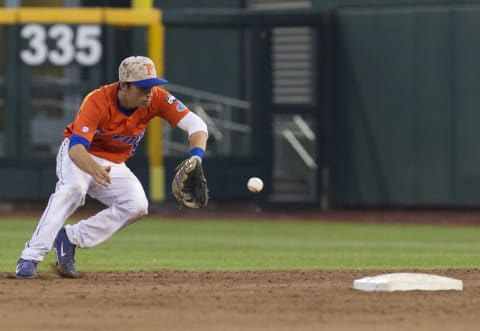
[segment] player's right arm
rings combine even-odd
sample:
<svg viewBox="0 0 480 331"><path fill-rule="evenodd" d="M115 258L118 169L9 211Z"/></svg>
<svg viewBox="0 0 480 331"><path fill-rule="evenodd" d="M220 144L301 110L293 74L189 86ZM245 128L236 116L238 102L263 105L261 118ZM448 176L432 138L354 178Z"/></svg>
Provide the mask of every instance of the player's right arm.
<svg viewBox="0 0 480 331"><path fill-rule="evenodd" d="M105 188L109 185L111 181L109 173L110 166L105 167L97 163L87 151L93 138L95 131L102 119L100 110L108 107L107 102L100 92L96 90L87 95L81 105L74 122L68 127L70 131L69 156L76 166L91 176L99 187Z"/></svg>
<svg viewBox="0 0 480 331"><path fill-rule="evenodd" d="M110 176L109 174L110 170L110 166L102 166L95 162L90 155L84 145L80 144L74 144L69 150L69 156L78 168L92 176L95 182L99 187L106 188L111 182Z"/></svg>

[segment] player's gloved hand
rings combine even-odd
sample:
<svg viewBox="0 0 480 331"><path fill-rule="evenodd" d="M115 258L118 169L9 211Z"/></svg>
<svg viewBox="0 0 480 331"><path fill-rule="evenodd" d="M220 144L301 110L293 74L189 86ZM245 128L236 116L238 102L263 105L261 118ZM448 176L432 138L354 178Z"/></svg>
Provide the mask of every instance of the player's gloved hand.
<svg viewBox="0 0 480 331"><path fill-rule="evenodd" d="M196 156L194 156L182 161L175 169L176 173L172 182L172 193L176 200L183 206L190 208L200 208L206 206L209 198L208 193L207 181L204 175L201 159Z"/></svg>

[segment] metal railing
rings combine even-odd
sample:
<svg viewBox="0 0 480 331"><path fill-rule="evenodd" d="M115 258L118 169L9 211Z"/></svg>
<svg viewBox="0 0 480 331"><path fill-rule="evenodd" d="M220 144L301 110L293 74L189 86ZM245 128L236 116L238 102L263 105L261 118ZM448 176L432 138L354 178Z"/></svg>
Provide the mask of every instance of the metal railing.
<svg viewBox="0 0 480 331"><path fill-rule="evenodd" d="M175 84L169 83L166 89L184 102L187 106L204 120L207 124L210 134L208 153L223 156L249 154L249 149L251 128L250 117L250 102L243 100L188 87ZM189 150L185 135L181 136L176 135L170 126L164 125L164 151L165 155L175 155L179 153L185 153Z"/></svg>

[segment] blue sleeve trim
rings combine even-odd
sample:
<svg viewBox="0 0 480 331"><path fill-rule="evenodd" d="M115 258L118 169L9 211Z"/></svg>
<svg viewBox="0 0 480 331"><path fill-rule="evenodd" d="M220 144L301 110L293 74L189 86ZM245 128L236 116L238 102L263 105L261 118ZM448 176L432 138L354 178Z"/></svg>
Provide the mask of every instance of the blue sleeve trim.
<svg viewBox="0 0 480 331"><path fill-rule="evenodd" d="M87 139L83 137L78 135L72 134L70 138L69 147L69 149L73 147L75 145L81 144L82 145L87 149L89 148L90 143Z"/></svg>
<svg viewBox="0 0 480 331"><path fill-rule="evenodd" d="M203 158L205 154L205 151L199 147L195 147L190 150L190 157L195 156L199 156L197 157Z"/></svg>

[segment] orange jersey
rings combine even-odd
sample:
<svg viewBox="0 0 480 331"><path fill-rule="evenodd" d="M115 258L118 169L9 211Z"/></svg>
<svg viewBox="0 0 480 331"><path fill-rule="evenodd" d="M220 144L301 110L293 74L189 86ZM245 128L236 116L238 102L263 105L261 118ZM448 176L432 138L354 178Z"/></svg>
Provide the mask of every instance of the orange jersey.
<svg viewBox="0 0 480 331"><path fill-rule="evenodd" d="M156 116L160 117L168 121L170 125L175 126L189 111L185 106L168 92L158 87L153 87L151 101L147 108L138 108L129 115L122 112L117 103L117 94L118 82L100 87L88 94L84 99L74 121L67 126L64 131L64 136L70 138L72 134L86 139L89 143L88 152L96 156L118 163L126 161L134 152L144 134L149 121Z"/></svg>

